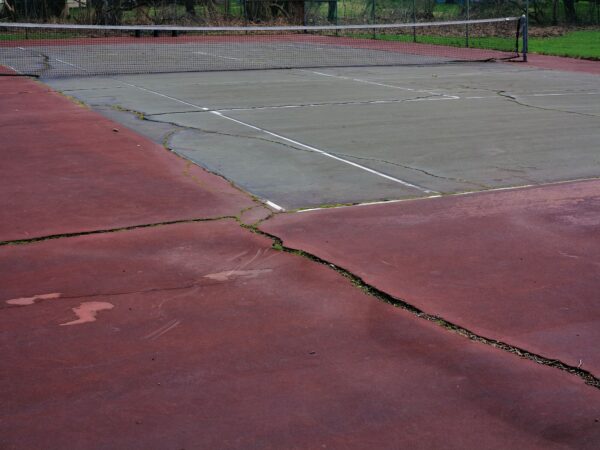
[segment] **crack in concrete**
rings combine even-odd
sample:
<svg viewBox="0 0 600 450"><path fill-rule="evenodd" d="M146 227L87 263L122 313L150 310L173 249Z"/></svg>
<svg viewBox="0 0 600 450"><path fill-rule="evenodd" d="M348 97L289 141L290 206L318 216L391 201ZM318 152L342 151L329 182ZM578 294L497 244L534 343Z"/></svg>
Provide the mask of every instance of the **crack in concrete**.
<svg viewBox="0 0 600 450"><path fill-rule="evenodd" d="M243 228L252 232L268 238L272 241L272 248L287 253L303 257L334 270L347 279L356 287L378 300L403 309L411 313L418 318L432 322L445 329L471 340L518 356L523 359L558 369L579 377L588 385L600 390L600 380L588 371L564 363L559 360L545 357L501 341L478 335L463 327L446 320L441 317L427 313L402 299L393 296L367 283L358 276L343 268L302 250L284 246L282 240L278 237L259 230L256 226L276 215L272 214L252 225L243 224L239 216L223 216L211 218L193 219L187 219L129 226L109 229L51 235L21 240L4 241L0 242L0 246L11 245L20 245L49 240L124 231L185 223L193 223L218 220L233 219ZM163 288L152 288L145 290L125 292L89 294L84 296L62 297L63 298L75 298L123 295L163 291L188 289L201 285L198 281L182 286ZM597 115L541 107L525 104L504 91L496 91L497 95L522 106L537 109L569 113L585 116L598 117ZM355 157L359 159L370 159L418 171L433 177L470 183L465 180L444 177L416 168L373 158ZM230 134L190 127L184 127L176 123L150 119L139 112L138 118L159 123L167 123L185 130L198 130L202 132L226 135ZM264 138L231 134L231 136L242 138L253 138L286 146L295 150L309 151L287 144ZM165 138L165 146L172 136L179 131L175 130ZM252 206L241 211L240 216L245 211L256 207ZM220 283L204 283L203 285L216 284Z"/></svg>
<svg viewBox="0 0 600 450"><path fill-rule="evenodd" d="M451 100L455 98L442 94L433 94L425 96L420 96L407 99L379 100L350 101L328 102L282 105L262 106L240 107L226 108L211 110L212 111L226 112L233 111L248 111L270 109L286 109L312 107L333 106L358 105L379 104L386 104L410 102L432 99L447 99ZM205 113L210 111L201 111Z"/></svg>
<svg viewBox="0 0 600 450"><path fill-rule="evenodd" d="M291 149L307 153L315 153L310 150L298 147L291 144L264 137L244 134L230 133L219 131L206 129L196 126L181 125L175 122L149 118L147 115L141 120L145 120L151 122L170 125L179 128L178 130L174 130L166 136L163 142L164 147L172 151L177 151L171 144L172 138L178 133L182 131L189 131L231 137L242 139L251 139L279 145Z"/></svg>
<svg viewBox="0 0 600 450"><path fill-rule="evenodd" d="M242 228L256 234L266 237L272 241L272 249L305 258L334 270L349 281L355 287L380 301L405 310L419 318L436 324L442 328L473 341L516 355L523 359L558 369L579 377L586 384L600 390L600 380L587 370L566 364L559 360L546 357L506 343L501 341L476 334L466 328L446 320L442 317L427 313L404 300L391 295L367 283L358 276L347 270L303 250L284 246L281 238L258 229L259 224L273 217L277 213L274 213L252 225L244 224L238 216L224 216L212 218L181 220L131 226L112 229L44 236L25 240L6 241L0 242L0 246L9 245L20 245L55 239L109 233L184 223L195 223L229 219L234 220ZM200 286L216 285L221 283L202 283L197 280L182 286L178 286L157 288L157 287L141 290L89 294L74 296L63 296L62 299L73 299L140 294L155 292L184 290ZM249 206L240 212L240 216L245 211L254 208Z"/></svg>
<svg viewBox="0 0 600 450"><path fill-rule="evenodd" d="M189 110L177 111L167 112L157 113L147 114L144 116L158 116L175 114L179 114L198 113L209 112L209 110L206 110L208 111L193 109L195 110ZM210 110L213 111L215 110Z"/></svg>
<svg viewBox="0 0 600 450"><path fill-rule="evenodd" d="M393 162L382 159L377 158L363 157L357 156L341 153L332 153L332 154L361 160L365 160L383 163L392 165L411 170L415 171L420 172L428 176L435 178L467 184L480 188L487 189L491 189L491 187L487 185L463 179L455 177L448 177L436 174L423 169L411 166Z"/></svg>
<svg viewBox="0 0 600 450"><path fill-rule="evenodd" d="M0 241L0 246L17 245L24 245L43 241L84 236L107 233L113 233L148 228L178 224L205 222L223 220L227 219L238 220L237 216L227 216L221 216L204 218L188 219L183 219L177 220L135 225L106 229L95 230L39 236L34 238Z"/></svg>
<svg viewBox="0 0 600 450"><path fill-rule="evenodd" d="M306 251L285 246L280 238L260 230L256 227L240 225L254 232L267 237L273 241L273 248L280 251L300 256L327 267L335 271L350 281L354 286L378 300L407 311L420 319L435 323L440 327L476 342L516 355L521 358L543 365L565 371L582 379L584 383L596 389L600 389L600 379L590 372L579 367L569 365L559 360L546 357L502 341L479 335L466 328L451 322L442 317L427 313L404 300L393 296L367 283L358 276L345 269Z"/></svg>
<svg viewBox="0 0 600 450"><path fill-rule="evenodd" d="M509 172L510 176L516 179L522 180L530 185L534 185L538 183L535 179L527 177L526 174L529 172L526 170L514 168L509 168L496 165L489 166L500 171ZM538 170L536 167L532 167L529 169Z"/></svg>
<svg viewBox="0 0 600 450"><path fill-rule="evenodd" d="M102 87L82 88L64 89L60 89L62 93L63 92L71 92L92 91L104 90L119 89L123 89L126 87L124 86L112 86L108 87Z"/></svg>
<svg viewBox="0 0 600 450"><path fill-rule="evenodd" d="M492 93L511 102L524 107L546 111L555 112L559 112L578 115L586 117L592 117L596 118L600 117L599 115L555 108L551 108L533 105L525 103L521 100L519 100L517 95L508 93L507 91L481 87L473 87L465 85L459 85L458 87L469 90L476 90L488 92ZM574 93L579 93L585 91L574 91Z"/></svg>
<svg viewBox="0 0 600 450"><path fill-rule="evenodd" d="M388 104L410 102L433 99L440 100L454 100L455 98L446 94L430 94L432 95L421 96L405 99L380 100L349 101L310 103L291 104L279 105L270 105L241 107L221 108L212 108L204 110L188 110L148 114L145 116L158 116L176 114L203 113L241 111L248 111L272 109L286 109L329 106L359 105L378 104Z"/></svg>
<svg viewBox="0 0 600 450"><path fill-rule="evenodd" d="M175 122L149 118L148 116L144 116L142 120L158 123L167 124L180 128L182 130L174 131L169 134L163 145L170 150L174 150L170 143L171 138L179 131L198 131L203 133L219 135L244 139L253 139L279 145L294 150L309 153L314 153L309 150L305 149L283 142L263 137L209 130L194 126L183 126ZM479 188L490 189L487 185L457 178L437 175L422 169L388 161L382 159L362 157L331 151L332 155L354 159L366 160L370 161L379 162L411 170L420 172L424 174L435 178L458 182L471 185ZM135 114L137 112L130 111Z"/></svg>
<svg viewBox="0 0 600 450"><path fill-rule="evenodd" d="M505 91L501 90L496 92L497 95L510 101L511 102L524 107L534 109L553 112L559 112L577 115L579 116L599 118L600 116L595 114L579 112L577 111L566 110L555 108L551 108L533 105L524 102L520 100L515 96L508 93Z"/></svg>

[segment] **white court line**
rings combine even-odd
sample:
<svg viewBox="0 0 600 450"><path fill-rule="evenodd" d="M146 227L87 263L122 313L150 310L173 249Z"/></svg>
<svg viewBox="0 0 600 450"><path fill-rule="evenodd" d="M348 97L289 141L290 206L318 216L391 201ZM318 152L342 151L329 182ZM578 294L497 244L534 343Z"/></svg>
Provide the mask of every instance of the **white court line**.
<svg viewBox="0 0 600 450"><path fill-rule="evenodd" d="M514 94L520 97L534 97L555 96L561 96L582 95L599 95L600 93L600 92L566 92L562 93L551 93L529 94Z"/></svg>
<svg viewBox="0 0 600 450"><path fill-rule="evenodd" d="M600 95L600 92L564 92L560 93L544 93L524 94L520 94L510 93L510 95L520 98L529 97L539 97L562 96L566 96L589 95ZM501 96L495 95L489 96L471 96L462 98L468 100L477 99L487 99L502 98Z"/></svg>
<svg viewBox="0 0 600 450"><path fill-rule="evenodd" d="M12 70L18 74L22 74L22 72L18 70L14 67L7 64L4 64L5 67L7 67Z"/></svg>
<svg viewBox="0 0 600 450"><path fill-rule="evenodd" d="M404 186L418 190L425 193L437 194L438 192L408 182L388 175L357 163L344 159L328 152L292 139L263 128L248 123L228 116L219 111L217 111L188 102L130 83L116 79L124 84L141 90L194 108L217 116L243 126L287 142L297 147L303 148L313 152L335 160L359 169Z"/></svg>
<svg viewBox="0 0 600 450"><path fill-rule="evenodd" d="M117 81L128 86L133 87L146 92L168 99L191 107L197 109L204 111L209 111L209 108L201 107L197 105L175 98L143 87L133 84L114 78Z"/></svg>
<svg viewBox="0 0 600 450"><path fill-rule="evenodd" d="M232 60L241 61L244 59L240 58L230 57L217 55L213 54L206 53L206 52L197 51L192 53L197 54L199 54L214 57L218 58Z"/></svg>
<svg viewBox="0 0 600 450"><path fill-rule="evenodd" d="M582 182L587 181L600 180L600 177L593 177L589 178L579 178L554 182L537 184L531 184L494 188L477 191L470 191L433 195L425 197L399 199L359 203L351 205L345 205L328 207L324 208L321 207L302 209L291 212L298 213L325 210L350 208L383 204L391 204L395 203L416 201L434 199L444 197L451 197L466 196L512 190L517 190L529 188L540 188L565 184L570 183Z"/></svg>
<svg viewBox="0 0 600 450"><path fill-rule="evenodd" d="M442 96L454 99L458 99L461 97L453 95L427 90L409 88L400 86L394 85L356 78L330 74L316 71L300 69L302 71L315 74L322 76L346 80L358 82L365 84L374 85L378 86L385 87L407 91L421 93L426 93L431 95Z"/></svg>
<svg viewBox="0 0 600 450"><path fill-rule="evenodd" d="M286 210L282 207L269 200L266 200L265 203L267 205L279 212L285 211Z"/></svg>
<svg viewBox="0 0 600 450"><path fill-rule="evenodd" d="M82 69L78 66L59 59L57 58L53 58L57 61L63 64L70 66L79 70L85 71L86 70Z"/></svg>
<svg viewBox="0 0 600 450"><path fill-rule="evenodd" d="M426 193L437 193L436 191L430 190L405 181L382 173L367 167L339 157L325 151L286 137L270 131L227 116L218 111L210 111L210 113L255 130L262 132L278 139L283 140L292 144L341 162L381 177L408 187L416 189Z"/></svg>

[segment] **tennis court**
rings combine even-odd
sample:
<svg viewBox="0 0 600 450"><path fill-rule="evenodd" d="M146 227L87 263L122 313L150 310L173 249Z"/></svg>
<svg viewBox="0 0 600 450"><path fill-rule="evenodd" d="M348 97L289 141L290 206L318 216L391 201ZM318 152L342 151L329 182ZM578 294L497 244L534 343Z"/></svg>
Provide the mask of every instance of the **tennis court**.
<svg viewBox="0 0 600 450"><path fill-rule="evenodd" d="M64 40L35 40L0 50L6 70L40 76L38 81L12 76L0 78L5 105L0 114L14 126L7 161L1 247L5 339L2 352L10 365L5 444L12 449L20 440L33 448L46 438L52 447L107 448L117 443L126 448L597 448L600 438L600 352L600 308L596 299L600 284L600 76L592 70L569 70L568 60L526 63L507 50L451 49L429 44L367 39L362 29L356 37L302 34L203 38L174 33L158 45L155 37L95 37L74 46ZM62 428L26 423L52 413ZM43 372L50 388L32 389Z"/></svg>
<svg viewBox="0 0 600 450"><path fill-rule="evenodd" d="M600 87L596 75L547 71L505 63L474 63L450 66L314 69L101 77L51 80L49 85L113 116L111 109L130 111L134 116L127 123L135 129L141 114L149 122L170 126L168 147L259 197L287 209L397 199L571 180L596 176Z"/></svg>

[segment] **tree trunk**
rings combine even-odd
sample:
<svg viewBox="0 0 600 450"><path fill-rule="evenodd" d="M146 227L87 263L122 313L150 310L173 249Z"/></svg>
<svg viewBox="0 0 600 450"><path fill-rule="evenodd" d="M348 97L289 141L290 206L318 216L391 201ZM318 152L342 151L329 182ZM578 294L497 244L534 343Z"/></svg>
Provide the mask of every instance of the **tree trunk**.
<svg viewBox="0 0 600 450"><path fill-rule="evenodd" d="M575 0L563 0L564 2L565 16L567 21L572 23L576 21Z"/></svg>
<svg viewBox="0 0 600 450"><path fill-rule="evenodd" d="M195 0L184 0L184 4L185 8L187 14L194 16L196 15L195 8Z"/></svg>
<svg viewBox="0 0 600 450"><path fill-rule="evenodd" d="M328 4L328 21L331 23L337 23L337 0L333 1L329 1Z"/></svg>

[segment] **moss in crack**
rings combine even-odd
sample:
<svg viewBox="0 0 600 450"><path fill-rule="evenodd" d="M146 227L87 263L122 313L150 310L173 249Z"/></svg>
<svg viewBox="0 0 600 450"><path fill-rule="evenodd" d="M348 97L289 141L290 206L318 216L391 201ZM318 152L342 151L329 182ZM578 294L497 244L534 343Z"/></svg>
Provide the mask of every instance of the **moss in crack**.
<svg viewBox="0 0 600 450"><path fill-rule="evenodd" d="M116 111L129 113L134 115L140 120L146 120L144 113L143 113L139 111L126 108L119 105L112 105L111 108Z"/></svg>
<svg viewBox="0 0 600 450"><path fill-rule="evenodd" d="M73 103L85 109L88 109L89 111L90 107L87 104L75 97L64 93L65 92L60 92L60 94Z"/></svg>
<svg viewBox="0 0 600 450"><path fill-rule="evenodd" d="M588 385L600 389L600 380L588 371L564 363L556 359L548 358L498 340L478 335L463 327L448 321L441 317L429 314L404 300L393 296L367 283L361 278L347 270L302 250L286 247L280 238L260 230L255 227L253 231L272 240L272 249L300 256L319 264L324 265L336 271L353 285L365 293L383 302L402 309L420 318L433 323L451 332L455 333L468 339L515 355L520 358L567 372L580 378Z"/></svg>

